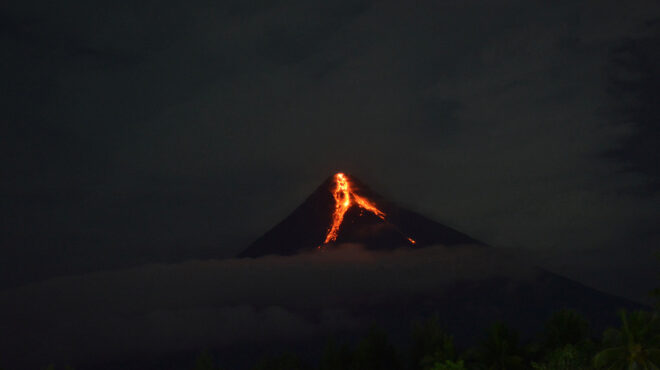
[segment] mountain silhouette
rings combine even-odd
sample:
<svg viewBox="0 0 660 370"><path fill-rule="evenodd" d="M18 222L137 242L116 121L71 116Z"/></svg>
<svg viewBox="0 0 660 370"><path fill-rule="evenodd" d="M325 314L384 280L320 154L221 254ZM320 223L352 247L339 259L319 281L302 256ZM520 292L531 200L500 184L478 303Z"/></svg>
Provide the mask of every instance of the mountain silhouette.
<svg viewBox="0 0 660 370"><path fill-rule="evenodd" d="M578 282L532 265L525 259L520 259L506 251L491 247L465 234L401 207L377 194L353 176L342 174L350 187L342 196L338 190L337 173L325 181L298 207L286 218L252 243L238 257L258 257L268 255L292 255L317 248L329 248L342 243L358 243L370 250L389 250L397 248L415 249L443 245L447 254L452 250L480 260L487 260L493 266L505 266L498 275L467 278L457 278L446 287L431 294L420 294L413 292L404 297L392 297L377 305L371 305L369 301L345 302L340 308L381 325L402 339L409 328L409 322L400 318L426 317L435 313L441 316L457 340L467 343L474 338L474 333L480 332L497 320L504 320L526 335L533 335L533 328L542 327L544 319L557 310L569 308L585 314L591 320L594 329L601 330L616 323L616 309L639 309L640 304L593 289ZM335 236L331 232L339 209L344 211ZM366 202L363 208L357 203L360 197ZM456 261L452 268L462 268L463 264ZM349 206L341 207L348 198ZM520 271L527 271L522 279ZM460 250L451 246L463 246Z"/></svg>
<svg viewBox="0 0 660 370"><path fill-rule="evenodd" d="M510 270L505 269L497 276L456 279L451 288L428 295L411 293L408 297L393 298L383 305L375 306L362 302L348 309L367 317L403 337L408 329L407 322L397 319L403 317L424 317L435 313L447 320L447 326L459 339L467 341L494 321L505 320L523 332L532 335L530 329L542 327L542 320L556 310L567 308L575 309L590 318L595 328L599 330L616 323L615 311L620 308L635 309L643 307L637 303L596 290L578 282L532 265L524 260L517 261L521 265ZM325 181L298 207L286 218L252 243L238 257L258 257L268 255L290 255L317 248L332 248L335 244L358 243L371 250L389 250L397 248L413 249L441 245L449 251L454 246L464 245L466 253L491 262L495 266L509 266L510 259L515 256L487 245L465 234L401 207L377 194L353 176L343 174L356 198L351 195L334 239L329 237L338 207L346 201L346 196L337 196L338 179L336 174ZM361 197L370 203L361 208L356 199ZM516 271L527 270L526 279L521 279ZM403 324L399 328L392 323ZM375 211L368 210L373 206Z"/></svg>
<svg viewBox="0 0 660 370"><path fill-rule="evenodd" d="M258 257L266 255L290 255L320 247L330 247L334 244L349 243L358 243L372 250L389 250L401 247L419 248L432 245L485 244L458 231L427 218L415 212L405 209L386 199L370 189L354 176L338 173L328 178L299 206L286 218L256 240L246 249L240 253L238 257ZM334 239L328 241L328 236L333 224L333 217L344 200L351 203L346 208ZM344 181L348 189L336 199L339 181ZM369 210L372 205L376 210Z"/></svg>
<svg viewBox="0 0 660 370"><path fill-rule="evenodd" d="M501 321L520 332L524 341L538 335L548 317L561 309L573 309L588 318L594 334L618 323L617 309L633 310L647 307L595 289L535 266L527 259L485 244L462 233L398 206L375 193L353 176L336 174L325 181L292 213L241 253L242 258L269 255L292 255L302 251L329 248L323 256L303 255L279 258L275 261L264 259L217 261L195 261L169 265L149 265L132 269L60 278L0 292L0 300L12 303L0 306L0 328L14 336L0 336L0 348L7 349L3 360L17 369L31 369L53 360L60 348L84 348L88 341L128 352L115 362L103 363L103 355L83 357L82 367L103 370L172 368L174 363L184 367L198 349L180 347L178 332L201 341L216 340L216 356L240 368L247 368L263 353L288 351L309 354L313 361L316 349L323 348L330 334L340 342L354 343L371 324L380 327L402 348L409 345L411 325L423 318L436 317L460 347L472 346L494 322ZM319 266L318 261L337 253L342 256L363 255L361 249L336 244L356 242L373 250L408 249L375 254L367 261L343 261ZM144 351L142 338L162 339L154 335L162 335L169 352ZM112 333L134 333L139 341ZM164 330L155 332L155 323L161 323ZM24 348L31 348L32 356L24 356ZM218 337L209 337L209 332L220 333ZM68 337L60 333L73 329ZM307 265L316 258L317 265ZM31 325L37 329L23 330Z"/></svg>

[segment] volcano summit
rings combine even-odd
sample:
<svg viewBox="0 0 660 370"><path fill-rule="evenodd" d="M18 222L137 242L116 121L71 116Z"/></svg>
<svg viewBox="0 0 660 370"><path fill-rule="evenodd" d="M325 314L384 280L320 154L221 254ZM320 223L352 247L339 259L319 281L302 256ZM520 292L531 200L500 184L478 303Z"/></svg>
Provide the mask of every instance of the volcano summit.
<svg viewBox="0 0 660 370"><path fill-rule="evenodd" d="M409 326L394 327L401 317L423 317L436 313L445 319L451 332L466 341L496 320L504 320L530 335L529 329L542 325L541 320L557 310L567 308L574 309L589 316L595 328L603 328L615 321L613 313L618 308L638 308L638 304L590 288L570 279L530 264L528 260L485 244L464 234L390 202L370 189L352 175L337 173L325 181L298 207L286 218L251 244L239 257L257 257L269 255L291 255L316 249L330 249L340 243L357 243L371 250L385 251L399 248L416 249L435 246L403 255L420 255L419 266L436 261L438 270L450 271L451 277L430 292L419 294L411 290L406 296L389 297L377 305L361 301L348 309L378 322L403 336ZM380 253L380 258L391 258L395 253ZM431 281L438 276L435 272L423 281ZM464 277L460 277L458 271L466 271Z"/></svg>
<svg viewBox="0 0 660 370"><path fill-rule="evenodd" d="M460 232L431 220L417 213L402 208L378 195L353 176L342 173L338 173L326 180L298 207L286 218L251 244L247 249L240 253L238 257L257 257L267 255L290 255L316 248L324 248L341 243L360 243L368 249L383 249L388 250L400 247L421 247L433 245L484 244Z"/></svg>

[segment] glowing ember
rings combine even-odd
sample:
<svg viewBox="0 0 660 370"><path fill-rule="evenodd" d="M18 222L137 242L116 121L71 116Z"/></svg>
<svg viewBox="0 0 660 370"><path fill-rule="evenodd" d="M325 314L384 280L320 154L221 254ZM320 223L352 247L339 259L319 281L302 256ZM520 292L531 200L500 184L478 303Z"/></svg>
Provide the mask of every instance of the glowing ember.
<svg viewBox="0 0 660 370"><path fill-rule="evenodd" d="M336 241L340 227L346 213L351 206L353 201L359 207L374 214L385 221L386 214L377 208L375 204L364 198L356 194L353 190L346 176L342 173L336 173L335 178L336 187L333 192L333 196L335 200L335 208L332 219L332 223L327 233L324 244ZM414 246L415 240L407 237L408 241Z"/></svg>

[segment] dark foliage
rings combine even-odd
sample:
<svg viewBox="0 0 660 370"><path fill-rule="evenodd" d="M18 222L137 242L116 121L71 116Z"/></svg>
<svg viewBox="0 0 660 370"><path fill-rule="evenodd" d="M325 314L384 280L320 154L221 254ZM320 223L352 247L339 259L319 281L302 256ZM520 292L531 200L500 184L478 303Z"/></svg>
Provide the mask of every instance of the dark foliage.
<svg viewBox="0 0 660 370"><path fill-rule="evenodd" d="M305 370L310 369L299 358L299 357L294 354L289 353L285 353L278 356L271 357L261 360L252 370Z"/></svg>

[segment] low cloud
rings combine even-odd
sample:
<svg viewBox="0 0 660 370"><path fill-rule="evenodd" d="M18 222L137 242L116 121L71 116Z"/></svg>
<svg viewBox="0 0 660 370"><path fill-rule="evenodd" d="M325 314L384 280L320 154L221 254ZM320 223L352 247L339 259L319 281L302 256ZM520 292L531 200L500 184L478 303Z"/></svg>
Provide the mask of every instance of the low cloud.
<svg viewBox="0 0 660 370"><path fill-rule="evenodd" d="M370 315L360 311L413 296L437 295L456 282L498 276L523 278L531 273L533 269L521 268L525 264L482 247L474 246L442 247L386 252L365 251L358 245L345 245L325 251L288 257L271 256L262 258L195 261L168 265L158 264L123 270L102 272L49 280L0 293L0 301L5 302L0 318L1 342L3 356L19 364L32 361L64 361L73 362L122 358L141 353L161 353L286 340L297 340L364 328L369 322Z"/></svg>

